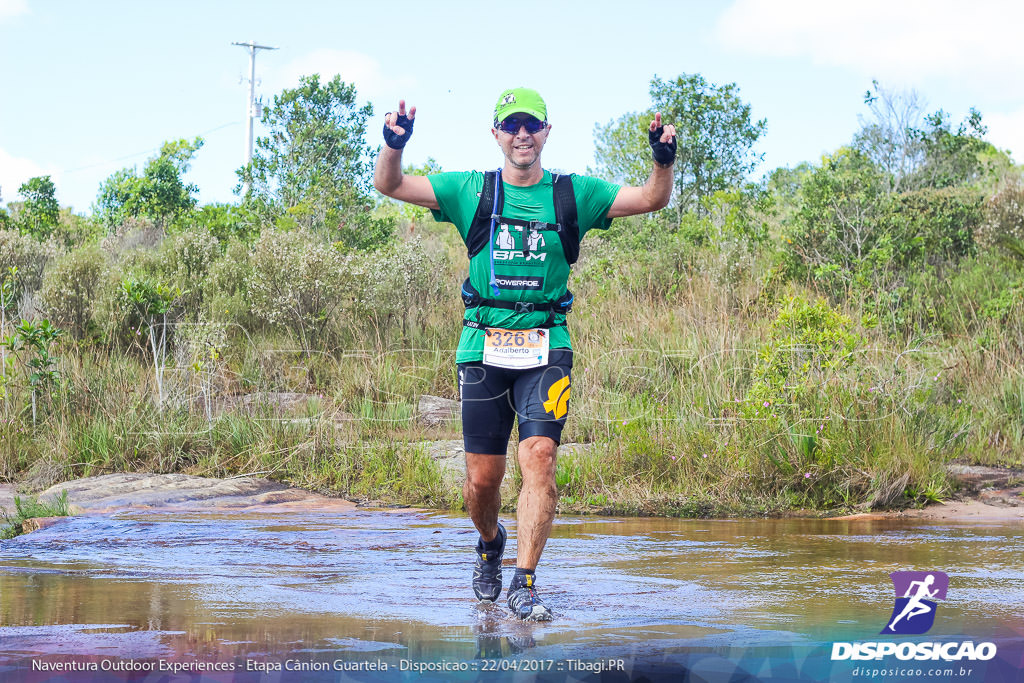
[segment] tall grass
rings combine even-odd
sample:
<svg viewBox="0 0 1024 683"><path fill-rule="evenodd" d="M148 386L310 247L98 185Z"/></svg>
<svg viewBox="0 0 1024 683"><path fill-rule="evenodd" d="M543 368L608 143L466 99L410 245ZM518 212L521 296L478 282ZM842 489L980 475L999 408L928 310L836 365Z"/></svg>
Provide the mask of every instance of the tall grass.
<svg viewBox="0 0 1024 683"><path fill-rule="evenodd" d="M1024 466L1024 301L999 299L1021 276L1019 264L981 255L940 280L924 272L908 279L901 297L864 295L833 306L851 321L849 333L861 341L841 369L807 373L798 388L780 385L784 402L763 406L750 396L784 301L816 299L815 283L779 283L769 249L741 258L710 245L697 246L677 237L634 246L617 239L589 240L570 284L578 300L569 322L576 352L570 419L562 440L583 447L563 449L557 472L563 508L639 514L771 513L800 507L826 510L907 505L944 498L954 492L945 467L951 461ZM459 437L458 423L425 428L416 417L421 394L458 398L454 362L462 306L455 294L465 266L445 227L417 226L437 245L443 294L409 316L383 317L364 329L349 319L322 349L309 350L284 326L243 327L227 320L227 340L208 379L211 412L190 393L189 366L182 360L168 370L180 390L160 410L144 354L116 345L65 340L60 349L64 391L52 410L34 427L14 387L0 402L0 481L18 481L44 460L62 478L134 470L225 476L259 473L304 487L364 500L444 507L461 506L460 482L441 471L422 443ZM224 408L228 399L258 392L297 392L308 398L290 410L267 404ZM793 349L794 372L805 359Z"/></svg>

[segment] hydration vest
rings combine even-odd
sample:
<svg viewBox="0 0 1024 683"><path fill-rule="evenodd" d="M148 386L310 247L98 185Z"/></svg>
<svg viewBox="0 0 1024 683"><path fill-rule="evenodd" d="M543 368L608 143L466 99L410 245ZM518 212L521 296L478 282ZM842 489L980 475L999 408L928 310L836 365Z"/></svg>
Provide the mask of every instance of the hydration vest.
<svg viewBox="0 0 1024 683"><path fill-rule="evenodd" d="M496 171L489 171L484 174L484 181L479 203L466 237L468 255L470 259L488 246L490 237L490 225L493 209L496 220L514 227L557 232L567 261L570 266L578 260L580 240L576 202L571 177L567 175L552 174L555 217L556 223L552 224L543 222L501 218L504 202L503 183L497 183L497 202L495 203L495 184Z"/></svg>
<svg viewBox="0 0 1024 683"><path fill-rule="evenodd" d="M548 231L557 233L567 262L571 267L579 258L580 241L577 209L571 177L567 175L552 174L555 224L501 217L504 204L503 182L495 182L497 171L489 171L484 173L484 180L479 202L466 237L467 253L470 260L490 245L492 219L524 231L533 229L542 232ZM554 302L537 303L483 298L467 278L462 285L461 295L466 308L485 306L527 313L537 311L549 313L547 322L539 327L552 327L555 314L567 314L572 309L573 295L569 291ZM480 324L467 319L463 325L476 328L483 328ZM530 252L528 244L524 244L524 251ZM494 191L497 184L497 199Z"/></svg>

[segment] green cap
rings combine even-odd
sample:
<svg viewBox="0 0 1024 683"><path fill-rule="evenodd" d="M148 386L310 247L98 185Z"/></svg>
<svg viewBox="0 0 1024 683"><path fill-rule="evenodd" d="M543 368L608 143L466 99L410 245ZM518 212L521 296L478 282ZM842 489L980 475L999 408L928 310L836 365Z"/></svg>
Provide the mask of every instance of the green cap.
<svg viewBox="0 0 1024 683"><path fill-rule="evenodd" d="M504 91L499 98L495 106L494 115L494 120L499 123L512 114L523 113L533 116L542 121L547 121L547 111L545 102L538 92L530 88L519 87Z"/></svg>

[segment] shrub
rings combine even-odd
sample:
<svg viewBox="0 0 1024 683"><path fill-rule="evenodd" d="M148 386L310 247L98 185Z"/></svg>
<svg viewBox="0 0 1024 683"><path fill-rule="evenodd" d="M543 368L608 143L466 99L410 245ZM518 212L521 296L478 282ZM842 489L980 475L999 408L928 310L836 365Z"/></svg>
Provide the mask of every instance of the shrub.
<svg viewBox="0 0 1024 683"><path fill-rule="evenodd" d="M833 156L824 158L822 166L807 173L798 195L799 208L787 227L783 245L793 275L835 276L848 282L855 267L867 256L881 235L878 218L885 210L884 177L865 155L850 149L841 149Z"/></svg>
<svg viewBox="0 0 1024 683"><path fill-rule="evenodd" d="M393 322L399 322L403 337L407 334L412 316L418 311L426 311L438 305L443 294L447 294L447 283L437 275L443 270L444 263L440 256L427 254L419 237L406 242L398 242L368 254L359 254L353 258L353 274L363 283L353 313L372 322L379 338L382 331L387 330Z"/></svg>
<svg viewBox="0 0 1024 683"><path fill-rule="evenodd" d="M9 267L17 267L19 284L22 291L30 293L39 289L42 284L45 267L59 252L56 244L50 241L40 243L30 237L11 230L1 230L0 235L0 272L6 272Z"/></svg>
<svg viewBox="0 0 1024 683"><path fill-rule="evenodd" d="M1007 237L1024 242L1024 185L1019 180L1005 185L984 203L983 216L977 231L976 239L979 246L983 248L993 247Z"/></svg>
<svg viewBox="0 0 1024 683"><path fill-rule="evenodd" d="M256 220L251 214L240 207L229 204L209 204L201 207L195 212L193 220L198 228L202 231L210 234L223 244L237 238L250 244L258 235L258 224Z"/></svg>
<svg viewBox="0 0 1024 683"><path fill-rule="evenodd" d="M100 220L72 213L70 209L61 209L59 222L53 233L54 240L65 248L70 249L77 246L96 243L105 235L106 231Z"/></svg>
<svg viewBox="0 0 1024 683"><path fill-rule="evenodd" d="M882 228L891 239L895 249L895 265L906 268L925 263L938 264L957 261L973 252L975 231L982 219L982 195L969 188L947 188L943 189L927 189L895 195L888 211L881 221Z"/></svg>
<svg viewBox="0 0 1024 683"><path fill-rule="evenodd" d="M308 354L315 350L322 350L330 340L331 333L350 313L347 309L360 285L351 267L351 258L306 231L285 232L267 229L255 245L252 256L252 272L247 282L253 314L271 324L283 326L296 334L304 352Z"/></svg>
<svg viewBox="0 0 1024 683"><path fill-rule="evenodd" d="M130 218L113 226L112 232L102 240L102 247L115 257L119 257L123 254L142 249L153 249L163 240L163 231L154 224L152 220L144 217L139 218Z"/></svg>
<svg viewBox="0 0 1024 683"><path fill-rule="evenodd" d="M45 272L41 293L41 303L50 316L60 324L70 330L73 336L80 338L86 336L92 326L93 311L104 280L109 274L107 256L98 246L79 248L60 258Z"/></svg>
<svg viewBox="0 0 1024 683"><path fill-rule="evenodd" d="M163 281L183 292L179 305L186 310L194 310L202 303L205 293L203 285L211 266L220 254L217 240L212 236L199 230L187 230L166 238L159 247L158 265Z"/></svg>
<svg viewBox="0 0 1024 683"><path fill-rule="evenodd" d="M236 323L247 329L251 327L254 321L251 312L251 303L248 296L248 284L252 269L250 248L237 238L230 238L224 247L224 254L209 266L206 279L203 284L205 305L210 319Z"/></svg>
<svg viewBox="0 0 1024 683"><path fill-rule="evenodd" d="M744 408L748 416L763 418L773 413L786 415L792 422L800 418L799 405L820 387L852 364L853 352L864 342L852 329L851 320L821 299L812 302L802 297L789 297L781 307L772 324L768 341L759 350L757 363L752 372L752 382Z"/></svg>

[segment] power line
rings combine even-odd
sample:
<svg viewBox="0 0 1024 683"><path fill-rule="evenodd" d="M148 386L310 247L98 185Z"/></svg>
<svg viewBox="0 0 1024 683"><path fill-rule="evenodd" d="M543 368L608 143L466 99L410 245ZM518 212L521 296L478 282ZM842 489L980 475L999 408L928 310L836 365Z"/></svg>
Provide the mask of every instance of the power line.
<svg viewBox="0 0 1024 683"><path fill-rule="evenodd" d="M64 174L68 174L100 167L111 164L158 152L160 148L157 147L116 158L74 168L57 171L57 173ZM227 127L238 125L240 121L232 121L212 128L197 135L202 137Z"/></svg>

